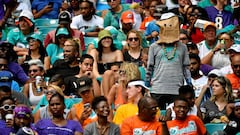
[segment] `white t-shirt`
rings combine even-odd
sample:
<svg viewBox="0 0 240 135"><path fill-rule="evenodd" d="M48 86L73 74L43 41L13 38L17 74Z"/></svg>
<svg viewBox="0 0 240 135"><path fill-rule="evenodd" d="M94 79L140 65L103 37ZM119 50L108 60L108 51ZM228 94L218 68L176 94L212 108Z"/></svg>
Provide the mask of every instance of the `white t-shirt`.
<svg viewBox="0 0 240 135"><path fill-rule="evenodd" d="M72 22L70 26L73 29L77 29L81 31L85 31L86 29L93 28L95 26L100 27L98 28L103 28L103 18L96 15L93 15L92 19L88 21L84 20L82 16L83 15L79 15L77 16L76 16L72 18Z"/></svg>
<svg viewBox="0 0 240 135"><path fill-rule="evenodd" d="M176 116L175 111L173 109L174 103L172 103L168 105L166 109L171 109L171 114L172 120L175 120ZM193 105L195 106L191 107L187 115L193 115L197 116L197 110L198 110L196 105Z"/></svg>
<svg viewBox="0 0 240 135"><path fill-rule="evenodd" d="M229 57L229 55L227 54L221 54L220 51L219 51L215 52L215 53L212 59L212 63L211 63L214 68L219 69L230 65L231 63Z"/></svg>
<svg viewBox="0 0 240 135"><path fill-rule="evenodd" d="M201 40L201 42L197 44L199 52L199 56L201 60L204 56L206 56L210 51L211 53L211 49L208 49L206 44L204 39L202 42Z"/></svg>
<svg viewBox="0 0 240 135"><path fill-rule="evenodd" d="M191 78L192 84L195 91L195 97L198 97L203 87L203 86L207 84L208 78L207 77L203 75L203 76L195 80Z"/></svg>

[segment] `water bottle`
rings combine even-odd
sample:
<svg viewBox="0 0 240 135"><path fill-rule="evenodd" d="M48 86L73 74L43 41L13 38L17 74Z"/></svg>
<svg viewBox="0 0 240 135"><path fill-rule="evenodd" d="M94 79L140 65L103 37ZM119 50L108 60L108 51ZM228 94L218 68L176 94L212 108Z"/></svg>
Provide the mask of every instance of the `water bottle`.
<svg viewBox="0 0 240 135"><path fill-rule="evenodd" d="M35 81L36 79L36 88L38 93L40 93L42 91L41 88L40 84L39 84L41 81L41 76L36 76Z"/></svg>
<svg viewBox="0 0 240 135"><path fill-rule="evenodd" d="M223 40L220 41L221 47L220 53L222 54L225 54L226 50L226 48L225 41Z"/></svg>

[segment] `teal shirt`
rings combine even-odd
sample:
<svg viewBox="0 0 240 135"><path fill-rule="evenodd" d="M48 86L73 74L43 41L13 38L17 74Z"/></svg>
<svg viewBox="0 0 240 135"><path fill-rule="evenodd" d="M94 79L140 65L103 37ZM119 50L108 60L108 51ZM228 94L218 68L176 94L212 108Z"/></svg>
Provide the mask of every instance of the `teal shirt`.
<svg viewBox="0 0 240 135"><path fill-rule="evenodd" d="M63 59L64 58L63 55L63 48L61 48L57 45L52 43L48 45L46 49L47 53L50 58L51 65L53 65L55 61L59 59Z"/></svg>
<svg viewBox="0 0 240 135"><path fill-rule="evenodd" d="M122 8L122 10L120 12L116 13L113 14L109 9L104 18L104 28L108 26L113 26L118 29L120 28L119 25L119 21L121 17L121 14L125 11L129 10L130 9L130 5L128 4L121 4Z"/></svg>
<svg viewBox="0 0 240 135"><path fill-rule="evenodd" d="M10 30L7 37L7 41L12 44L22 48L27 48L29 47L28 43L26 39L28 38L26 37L32 36L30 35L34 33L31 33L27 35L23 35L22 30L21 32L19 28L14 28Z"/></svg>
<svg viewBox="0 0 240 135"><path fill-rule="evenodd" d="M78 103L83 99L79 98L65 98L64 101L66 108L67 109L71 109L73 105L74 104ZM34 114L38 111L40 107L48 105L48 102L46 96L44 95L38 104L37 104L32 112Z"/></svg>
<svg viewBox="0 0 240 135"><path fill-rule="evenodd" d="M199 7L204 8L208 7L209 6L214 6L213 3L210 2L210 0L201 0L198 4ZM224 10L229 11L233 13L233 7L232 9L231 5L226 5L225 7L224 5Z"/></svg>

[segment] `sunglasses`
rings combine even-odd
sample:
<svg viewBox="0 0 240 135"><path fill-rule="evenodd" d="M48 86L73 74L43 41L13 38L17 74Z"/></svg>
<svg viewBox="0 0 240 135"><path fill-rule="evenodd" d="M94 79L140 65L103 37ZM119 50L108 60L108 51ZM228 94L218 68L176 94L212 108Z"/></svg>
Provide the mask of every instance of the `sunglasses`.
<svg viewBox="0 0 240 135"><path fill-rule="evenodd" d="M0 64L1 69L3 66L3 68L7 68L9 66L6 64Z"/></svg>
<svg viewBox="0 0 240 135"><path fill-rule="evenodd" d="M32 70L27 71L30 73L33 72L35 73L40 70L34 69Z"/></svg>
<svg viewBox="0 0 240 135"><path fill-rule="evenodd" d="M240 65L233 65L232 64L233 68L238 69L236 68L240 68Z"/></svg>
<svg viewBox="0 0 240 135"><path fill-rule="evenodd" d="M128 40L132 42L134 39L134 41L138 41L140 39L136 37L134 38L128 38Z"/></svg>
<svg viewBox="0 0 240 135"><path fill-rule="evenodd" d="M203 14L199 13L191 13L188 15L193 16L201 16Z"/></svg>
<svg viewBox="0 0 240 135"><path fill-rule="evenodd" d="M187 40L189 38L180 38L180 40Z"/></svg>
<svg viewBox="0 0 240 135"><path fill-rule="evenodd" d="M0 107L2 109L5 111L10 111L15 109L16 105L6 105L8 104L5 105Z"/></svg>
<svg viewBox="0 0 240 135"><path fill-rule="evenodd" d="M54 90L44 90L44 94L47 95L51 95L56 94L56 91Z"/></svg>
<svg viewBox="0 0 240 135"><path fill-rule="evenodd" d="M107 0L107 2L112 2L117 0Z"/></svg>

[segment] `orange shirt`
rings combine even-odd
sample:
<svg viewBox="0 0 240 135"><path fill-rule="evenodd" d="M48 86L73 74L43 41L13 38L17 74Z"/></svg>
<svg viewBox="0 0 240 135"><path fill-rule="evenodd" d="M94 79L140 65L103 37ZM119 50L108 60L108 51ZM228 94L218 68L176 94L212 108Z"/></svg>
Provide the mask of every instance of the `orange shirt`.
<svg viewBox="0 0 240 135"><path fill-rule="evenodd" d="M121 86L117 86L117 94L116 98L114 102L115 109L116 109L121 105L126 103L125 99L123 97L123 91L122 93L123 88Z"/></svg>
<svg viewBox="0 0 240 135"><path fill-rule="evenodd" d="M139 119L140 118L136 115L131 117L130 117L124 120L121 126L121 131L120 129L121 135L132 135L136 134L143 135L141 134L154 135L161 135L162 129L162 125L161 123L157 121L149 122L145 122Z"/></svg>
<svg viewBox="0 0 240 135"><path fill-rule="evenodd" d="M79 102L81 103L75 104L73 106L76 110L76 116L79 120L84 110L84 106L83 102ZM85 119L83 125L82 126L84 127L88 124L97 120L97 116L95 112L93 110L91 114L86 120Z"/></svg>
<svg viewBox="0 0 240 135"><path fill-rule="evenodd" d="M141 24L139 29L144 30L146 30L146 27L148 23L154 20L155 19L151 16L147 17L145 17Z"/></svg>
<svg viewBox="0 0 240 135"><path fill-rule="evenodd" d="M205 127L204 124L201 119L196 116L192 115L188 115L185 120L175 120L167 121L167 125L170 135L205 135L206 133L207 132Z"/></svg>
<svg viewBox="0 0 240 135"><path fill-rule="evenodd" d="M226 76L230 81L232 85L232 89L235 90L239 89L240 87L240 78L233 73L231 74L227 74Z"/></svg>

